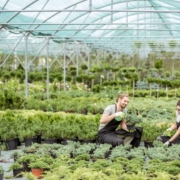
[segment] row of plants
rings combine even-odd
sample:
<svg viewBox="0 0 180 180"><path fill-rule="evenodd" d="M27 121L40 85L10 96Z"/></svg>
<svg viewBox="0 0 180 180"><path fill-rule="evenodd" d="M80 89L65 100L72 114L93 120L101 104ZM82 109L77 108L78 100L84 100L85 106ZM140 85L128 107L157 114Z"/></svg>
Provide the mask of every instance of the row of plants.
<svg viewBox="0 0 180 180"><path fill-rule="evenodd" d="M39 137L44 140L52 139L57 140L54 142L61 143L69 139L73 139L75 141L96 141L99 126L99 122L101 115L99 114L94 115L90 114L89 115L79 114L74 114L62 112L57 113L38 111L27 111L22 114L18 111L5 110L7 111L0 113L0 136L1 140L5 143L4 148L8 141L14 139L17 143L17 139L23 142L27 139L32 138L34 142L38 142L37 137ZM139 126L143 127L142 141L153 141L166 130L169 125L168 123L163 123L158 127L155 120L151 119L150 121L147 117L142 119L142 115L137 115L133 112L137 109L133 109L131 114L126 115L127 117L127 123L136 124Z"/></svg>
<svg viewBox="0 0 180 180"><path fill-rule="evenodd" d="M132 66L130 67L125 67L125 63L123 63L123 67L120 63L118 65L112 58L111 61L103 63L101 66L93 65L89 70L87 64L82 64L77 70L77 67L73 65L69 65L66 69L66 81L71 83L84 81L87 84L93 88L93 84L102 84L107 85L107 84L111 85L116 84L126 85L127 84L132 85L132 81L142 80L146 78L150 83L154 82L159 84L168 85L172 84L179 88L179 77L180 75L177 69L172 75L172 73L162 68L162 60L157 60L153 66L155 67L149 67L150 64L148 60L148 68L146 63L144 64L145 68L137 68ZM20 64L17 70L8 70L2 66L1 70L0 77L3 82L15 77L18 78L20 82L23 82L25 75L24 70ZM29 69L28 76L28 83L36 82L45 81L47 77L47 69L45 68L41 70L33 70ZM62 82L64 78L63 68L56 66L56 69L52 70L52 68L49 73L49 82ZM177 82L175 84L174 82L175 78ZM147 78L151 76L153 78ZM58 87L55 89L59 89ZM103 83L102 81L103 78Z"/></svg>
<svg viewBox="0 0 180 180"><path fill-rule="evenodd" d="M10 86L8 83L6 88L0 86L0 98L1 96L0 108L1 110L12 109L25 109L32 110L30 109L49 111L55 111L53 112L60 111L82 113L89 113L93 114L98 113L102 113L104 108L111 103L115 103L115 99L118 95L120 93L119 89L106 93L104 89L101 93L96 93L77 90L70 91L66 92L61 91L55 93L51 92L49 93L50 99L46 99L47 93L45 92L37 92L29 93L29 98L25 100L24 93L24 84L21 91L14 90L13 87L18 86L18 82L15 86L13 82ZM162 104L162 109L167 106L163 105L162 99L163 99L164 103L169 102L173 102L172 106L170 107L172 112L174 106L178 98L176 97L180 97L180 92L178 88L176 92L175 90L168 91L162 90L157 91L155 90L150 93L149 91L145 90L136 90L134 94L133 91L127 90L121 92L129 93L132 102L139 102L140 100L147 101L147 106L151 102L157 108L160 103ZM139 106L142 106L140 101L137 109L141 111L143 109L139 109ZM147 108L148 112L153 106ZM152 102L156 101L158 105ZM30 86L29 84L29 88L33 88ZM143 97L147 97L146 98L141 99ZM160 98L165 96L166 98ZM160 102L157 102L157 98Z"/></svg>
<svg viewBox="0 0 180 180"><path fill-rule="evenodd" d="M142 146L138 148L133 148L129 145L119 146L113 148L108 144L97 144L91 143L85 144L81 144L78 142L68 141L68 143L66 146L55 144L48 145L46 144L34 144L30 147L23 148L21 151L15 151L10 155L16 161L9 167L8 171L20 168L22 172L26 170L27 173L33 170L30 168L39 168L44 169L43 179L49 179L53 177L53 179L77 179L81 178L90 179L112 179L135 179L139 180L150 179L158 180L165 179L180 179L179 175L180 165L179 161L180 157L180 151L177 144L170 147L164 145L158 141L154 141L154 147L150 148L146 148ZM29 149L34 150L29 153ZM107 152L110 152L107 157ZM100 174L97 172L101 172Z"/></svg>
<svg viewBox="0 0 180 180"><path fill-rule="evenodd" d="M180 97L180 89L178 88L172 89L170 90L166 88L162 89L158 89L142 90L134 89L134 90L127 85L124 88L120 85L95 85L94 88L97 89L98 93L94 91L88 91L84 88L86 84L82 83L78 83L74 84L75 88L68 89L64 93L64 86L59 90L53 90L53 86L59 86L55 83L49 84L49 95L50 101L47 97L46 87L43 82L28 84L28 88L29 98L27 99L25 98L24 89L26 88L24 84L20 84L18 79L12 79L7 82L3 84L0 84L0 94L1 100L0 105L0 109L4 110L8 108L11 109L36 109L47 110L47 111L52 109L60 111L61 110L67 110L71 108L75 109L75 111L79 113L86 108L91 113L93 113L95 108L93 104L100 99L104 102L105 101L109 101L117 97L119 92L123 92L127 93L132 97L137 97L158 98L163 97L176 99L176 98ZM71 103L64 102L64 97L68 99L68 98L73 97L74 101L79 102L77 108ZM89 105L83 106L85 101L88 96ZM98 112L101 112L101 110L98 106ZM65 85L70 86L70 83Z"/></svg>

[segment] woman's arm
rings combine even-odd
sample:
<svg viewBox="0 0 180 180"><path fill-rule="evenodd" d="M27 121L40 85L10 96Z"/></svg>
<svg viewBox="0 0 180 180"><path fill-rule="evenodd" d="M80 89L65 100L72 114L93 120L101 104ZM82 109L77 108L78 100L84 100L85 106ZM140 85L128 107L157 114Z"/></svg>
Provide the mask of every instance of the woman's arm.
<svg viewBox="0 0 180 180"><path fill-rule="evenodd" d="M169 140L169 142L171 142L175 140L180 134L180 126L177 131Z"/></svg>
<svg viewBox="0 0 180 180"><path fill-rule="evenodd" d="M176 123L172 125L169 129L171 131L175 130L177 128L177 124Z"/></svg>

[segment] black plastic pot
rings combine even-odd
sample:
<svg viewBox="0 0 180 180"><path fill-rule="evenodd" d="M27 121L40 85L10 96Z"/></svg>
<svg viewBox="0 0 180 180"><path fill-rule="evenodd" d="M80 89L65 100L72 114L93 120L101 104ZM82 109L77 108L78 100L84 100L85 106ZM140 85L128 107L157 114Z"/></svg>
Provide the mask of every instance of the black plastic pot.
<svg viewBox="0 0 180 180"><path fill-rule="evenodd" d="M45 139L44 143L47 144L51 144L59 142L58 141L58 139L56 138L48 138L50 139Z"/></svg>
<svg viewBox="0 0 180 180"><path fill-rule="evenodd" d="M37 137L33 137L29 138L24 138L25 146L27 147L32 145L32 144L37 142Z"/></svg>
<svg viewBox="0 0 180 180"><path fill-rule="evenodd" d="M12 138L14 139L10 139L5 141L7 151L8 150L13 150L17 149L17 138Z"/></svg>
<svg viewBox="0 0 180 180"><path fill-rule="evenodd" d="M4 180L3 179L4 174L0 174L0 180Z"/></svg>
<svg viewBox="0 0 180 180"><path fill-rule="evenodd" d="M149 141L144 141L144 145L146 148L150 148L154 147L153 144L153 142Z"/></svg>
<svg viewBox="0 0 180 180"><path fill-rule="evenodd" d="M13 169L13 176L16 177L22 177L22 173L21 175L22 169Z"/></svg>

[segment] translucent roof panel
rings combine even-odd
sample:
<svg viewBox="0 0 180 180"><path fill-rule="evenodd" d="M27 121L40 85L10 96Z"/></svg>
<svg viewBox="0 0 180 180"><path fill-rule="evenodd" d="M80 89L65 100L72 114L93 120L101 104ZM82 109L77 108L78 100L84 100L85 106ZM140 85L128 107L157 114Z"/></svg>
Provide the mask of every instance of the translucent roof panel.
<svg viewBox="0 0 180 180"><path fill-rule="evenodd" d="M142 42L144 46L148 46L149 41L161 41L167 45L170 40L176 40L179 45L180 27L180 17L179 2L176 0L162 0L164 1L156 0L68 0L70 1L64 0L59 1L55 0L1 0L0 7L0 29L3 30L9 31L8 35L9 37L2 35L0 48L7 47L4 39L11 37L11 34L21 34L17 38L25 35L26 34L36 38L45 37L49 37L56 42L65 42L67 41L72 42L76 41L84 43L93 48L101 48L109 50L109 49L120 52L133 52L135 48L134 44L138 41Z"/></svg>

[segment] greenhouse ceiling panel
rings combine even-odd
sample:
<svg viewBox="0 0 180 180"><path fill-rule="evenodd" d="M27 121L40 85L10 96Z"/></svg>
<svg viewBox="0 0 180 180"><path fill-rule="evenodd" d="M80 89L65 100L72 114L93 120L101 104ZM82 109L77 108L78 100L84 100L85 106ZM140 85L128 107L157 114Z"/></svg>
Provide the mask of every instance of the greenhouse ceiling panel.
<svg viewBox="0 0 180 180"><path fill-rule="evenodd" d="M89 47L93 49L99 49L110 50L118 52L132 53L140 47L146 49L154 48L162 50L162 46L167 51L170 49L169 42L175 41L179 48L180 32L180 16L179 1L175 0L112 0L32 0L1 0L0 7L0 49L7 48L12 49L11 45L18 42L18 39L22 38L22 36L28 36L33 42L33 37L37 38L48 38L55 42L56 44L69 42L84 43ZM28 41L29 44L32 41Z"/></svg>

